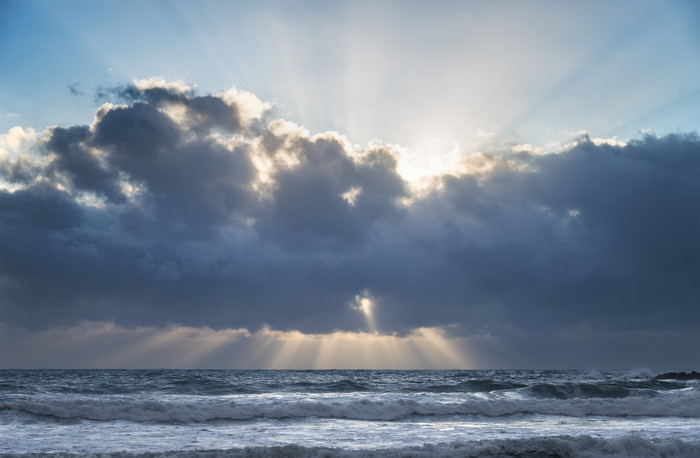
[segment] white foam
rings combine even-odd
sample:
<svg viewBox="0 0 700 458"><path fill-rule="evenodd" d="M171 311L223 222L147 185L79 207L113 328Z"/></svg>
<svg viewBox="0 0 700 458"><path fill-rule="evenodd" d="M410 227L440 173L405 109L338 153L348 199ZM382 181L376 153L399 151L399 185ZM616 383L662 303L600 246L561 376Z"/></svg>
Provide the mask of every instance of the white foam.
<svg viewBox="0 0 700 458"><path fill-rule="evenodd" d="M627 417L649 416L700 417L700 393L682 390L670 395L651 397L606 398L544 399L501 397L452 396L390 397L353 396L349 397L270 397L230 399L232 398L185 396L164 398L131 398L115 396L72 398L43 398L21 397L0 403L0 409L68 419L81 419L105 421L124 420L137 422L148 421L175 422L207 421L220 419L237 420L299 418L311 417L387 421L419 416L479 415L493 417L521 414L561 415L575 417L594 416Z"/></svg>
<svg viewBox="0 0 700 458"><path fill-rule="evenodd" d="M605 380L606 378L601 372L595 369L590 368L582 373L581 375L581 379L590 381L597 380Z"/></svg>
<svg viewBox="0 0 700 458"><path fill-rule="evenodd" d="M635 379L644 379L651 378L658 374L655 372L648 368L637 368L629 371L625 374L626 378Z"/></svg>

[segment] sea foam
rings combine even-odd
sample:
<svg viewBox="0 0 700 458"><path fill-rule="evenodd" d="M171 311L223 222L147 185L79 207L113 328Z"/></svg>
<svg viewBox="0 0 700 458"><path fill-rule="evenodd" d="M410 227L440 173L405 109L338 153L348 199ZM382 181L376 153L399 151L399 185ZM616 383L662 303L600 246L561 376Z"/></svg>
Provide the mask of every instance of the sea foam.
<svg viewBox="0 0 700 458"><path fill-rule="evenodd" d="M510 398L490 399L478 399L473 397L465 400L423 397L419 398L399 397L376 400L371 397L288 399L259 400L255 402L206 397L176 397L170 400L158 399L136 399L117 397L43 399L27 398L11 400L0 403L0 409L5 411L66 419L79 419L105 421L123 420L137 422L147 421L174 422L300 418L312 417L365 420L399 420L413 417L432 416L476 415L494 417L522 414L558 415L575 417L592 416L624 417L639 416L649 416L700 417L700 397L695 391L683 395L677 394L673 396L610 398L540 399L514 399Z"/></svg>

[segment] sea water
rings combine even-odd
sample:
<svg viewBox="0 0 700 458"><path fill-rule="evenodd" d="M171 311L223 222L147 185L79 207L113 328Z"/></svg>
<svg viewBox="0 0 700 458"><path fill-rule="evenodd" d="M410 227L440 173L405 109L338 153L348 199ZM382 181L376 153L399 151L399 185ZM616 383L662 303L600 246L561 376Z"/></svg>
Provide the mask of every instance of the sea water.
<svg viewBox="0 0 700 458"><path fill-rule="evenodd" d="M529 456L700 457L700 381L645 371L373 371L99 370L0 370L0 455L115 456L382 456Z"/></svg>

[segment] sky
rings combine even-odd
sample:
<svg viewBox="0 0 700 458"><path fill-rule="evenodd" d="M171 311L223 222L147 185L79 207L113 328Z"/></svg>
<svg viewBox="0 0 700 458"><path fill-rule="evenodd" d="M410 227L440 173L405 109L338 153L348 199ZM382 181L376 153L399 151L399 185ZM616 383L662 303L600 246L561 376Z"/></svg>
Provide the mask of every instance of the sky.
<svg viewBox="0 0 700 458"><path fill-rule="evenodd" d="M0 0L0 271L0 367L225 368L608 368L697 369L700 359L700 4L690 1L454 1L116 2Z"/></svg>

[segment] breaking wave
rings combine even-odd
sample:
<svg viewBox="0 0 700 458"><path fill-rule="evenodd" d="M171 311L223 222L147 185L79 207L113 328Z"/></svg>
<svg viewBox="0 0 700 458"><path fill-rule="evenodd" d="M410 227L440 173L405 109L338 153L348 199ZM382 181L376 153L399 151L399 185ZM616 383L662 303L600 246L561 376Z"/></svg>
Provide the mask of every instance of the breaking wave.
<svg viewBox="0 0 700 458"><path fill-rule="evenodd" d="M514 399L510 398L488 399L473 398L462 401L447 401L443 398L433 399L392 398L379 400L370 398L347 398L283 400L267 399L252 402L218 398L194 397L175 398L171 400L161 399L133 399L121 397L114 397L91 399L17 399L0 403L0 412L37 415L66 419L82 419L103 421L122 420L138 422L193 422L217 420L243 420L297 418L311 417L384 421L426 416L464 416L473 415L495 417L519 414L537 414L579 417L588 416L626 417L635 416L655 416L700 417L700 398L695 392L681 395L650 398L638 397L617 398L613 397L564 399Z"/></svg>

